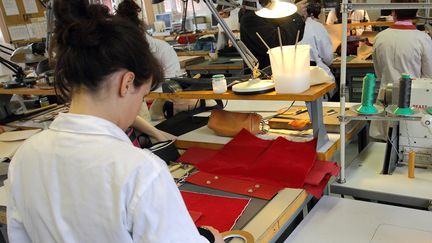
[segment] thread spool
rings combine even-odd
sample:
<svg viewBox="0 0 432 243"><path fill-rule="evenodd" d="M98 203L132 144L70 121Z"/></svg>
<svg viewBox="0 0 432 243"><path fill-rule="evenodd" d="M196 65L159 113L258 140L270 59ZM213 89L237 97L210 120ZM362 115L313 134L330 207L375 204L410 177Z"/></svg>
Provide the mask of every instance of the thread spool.
<svg viewBox="0 0 432 243"><path fill-rule="evenodd" d="M415 178L414 174L415 166L415 157L416 155L415 151L411 150L408 154L408 178Z"/></svg>
<svg viewBox="0 0 432 243"><path fill-rule="evenodd" d="M431 115L432 115L432 107L428 107L426 110L427 113Z"/></svg>
<svg viewBox="0 0 432 243"><path fill-rule="evenodd" d="M376 81L375 76L373 73L367 73L363 80L362 94L361 101L361 106L356 111L362 114L375 114L378 112L377 108L373 105L374 99Z"/></svg>
<svg viewBox="0 0 432 243"><path fill-rule="evenodd" d="M411 87L412 81L409 75L407 74L402 74L402 76L400 80L399 90L399 94L398 107L395 111L394 113L397 115L407 116L408 115L413 115L414 111L410 108L411 98Z"/></svg>

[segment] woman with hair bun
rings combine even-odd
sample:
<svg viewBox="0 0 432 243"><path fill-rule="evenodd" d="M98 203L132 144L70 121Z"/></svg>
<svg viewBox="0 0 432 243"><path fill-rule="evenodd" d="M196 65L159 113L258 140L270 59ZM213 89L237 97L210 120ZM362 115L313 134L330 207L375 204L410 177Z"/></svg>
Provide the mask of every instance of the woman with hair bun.
<svg viewBox="0 0 432 243"><path fill-rule="evenodd" d="M54 12L56 19L53 41L55 45L55 84L61 94L70 98L70 112L58 116L46 130L28 139L18 150L11 162L6 185L8 193L7 216L9 241L13 243L40 242L116 242L209 242L198 233L164 161L148 151L134 147L124 131L135 120L143 98L162 76L161 68L152 54L141 30L124 19L109 15L102 5L89 5L88 0L54 0Z"/></svg>
<svg viewBox="0 0 432 243"><path fill-rule="evenodd" d="M132 0L123 0L118 6L116 12L116 16L122 17L127 19L131 21L141 28L148 43L149 43L150 49L153 54L160 63L163 69L163 75L165 79L176 77L180 71L181 67L176 53L172 47L166 42L152 37L146 33L147 26L143 21L139 19L138 14L143 10Z"/></svg>

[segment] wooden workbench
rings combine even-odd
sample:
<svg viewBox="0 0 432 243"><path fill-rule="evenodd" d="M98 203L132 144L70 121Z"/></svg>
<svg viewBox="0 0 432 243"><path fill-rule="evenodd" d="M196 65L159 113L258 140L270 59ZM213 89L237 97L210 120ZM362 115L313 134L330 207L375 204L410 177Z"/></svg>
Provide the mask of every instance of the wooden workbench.
<svg viewBox="0 0 432 243"><path fill-rule="evenodd" d="M192 76L199 74L207 74L211 75L218 74L222 74L236 76L242 73L244 66L243 60L239 57L220 57L215 60L210 60L204 61L200 63L189 65L185 67L186 71Z"/></svg>
<svg viewBox="0 0 432 243"><path fill-rule="evenodd" d="M326 83L313 86L305 92L297 94L277 94L275 91L263 94L255 95L235 95L232 91L228 91L222 94L216 94L211 91L187 91L172 93L159 93L153 92L146 96L146 98L155 99L155 98L178 99L210 99L233 100L281 100L294 101L292 100L301 101L314 101L322 96L336 87L335 83Z"/></svg>
<svg viewBox="0 0 432 243"><path fill-rule="evenodd" d="M193 147L198 147L212 149L220 149L233 138L229 137L224 137L218 136L211 130L206 126L200 128L180 136L178 138L176 141L176 147L180 149L187 149ZM325 144L325 145L318 149L317 154L317 159L322 160L331 160L336 152L340 147L340 134L329 134L329 142ZM362 130L365 126L366 122L362 121L355 124L352 129L346 132L346 139L347 143Z"/></svg>
<svg viewBox="0 0 432 243"><path fill-rule="evenodd" d="M56 95L54 88L50 86L34 86L34 88L20 88L8 89L0 88L0 94L6 94L13 95L11 94L26 95ZM42 87L44 88L39 88Z"/></svg>

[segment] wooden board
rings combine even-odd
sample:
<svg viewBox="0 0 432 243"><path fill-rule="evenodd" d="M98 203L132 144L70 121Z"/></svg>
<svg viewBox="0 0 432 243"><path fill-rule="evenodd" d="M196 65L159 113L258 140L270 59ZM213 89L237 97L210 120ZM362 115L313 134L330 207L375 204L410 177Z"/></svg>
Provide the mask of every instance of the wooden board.
<svg viewBox="0 0 432 243"><path fill-rule="evenodd" d="M226 57L219 57L219 58L213 61L208 60L197 64L185 66L187 71L194 70L192 71L209 70L241 70L245 67L244 66L243 60L239 57L228 58Z"/></svg>
<svg viewBox="0 0 432 243"><path fill-rule="evenodd" d="M202 62L204 61L204 57L200 56L178 56L179 61L180 65L181 68L185 68L188 65L190 65Z"/></svg>
<svg viewBox="0 0 432 243"><path fill-rule="evenodd" d="M270 128L277 129L290 129L289 121L296 120L310 120L309 114L307 111L303 113L296 115L295 112L302 110L308 110L303 106L293 106L287 111L279 111L281 114L276 118L270 118L269 123ZM323 117L324 123L328 132L337 132L340 124L338 116L339 116L339 108L331 107L323 107ZM351 116L356 116L356 113L348 109L346 111L346 115ZM351 124L353 124L353 121L350 121L347 125L347 130L350 130Z"/></svg>
<svg viewBox="0 0 432 243"><path fill-rule="evenodd" d="M38 87L40 86L36 86L33 88L20 88L8 89L0 88L0 94L10 94L29 95L51 95L55 96L56 94L54 88L49 86L43 86L43 88Z"/></svg>
<svg viewBox="0 0 432 243"><path fill-rule="evenodd" d="M39 0L35 0L38 11L39 12L35 13L27 14L24 7L23 0L15 0L19 11L18 15L7 16L4 8L3 1L0 1L0 26L5 42L23 44L42 40L40 39L33 39L23 40L11 41L11 36L8 28L12 26L31 24L33 19L42 18L46 18L44 13L46 9Z"/></svg>
<svg viewBox="0 0 432 243"><path fill-rule="evenodd" d="M226 92L222 94L216 94L211 91L187 91L172 93L161 93L153 92L146 96L146 98L153 99L159 98L174 99L210 99L233 100L281 100L294 101L292 100L301 101L314 101L321 97L328 92L332 90L336 87L336 83L326 83L313 86L309 89L302 93L296 94L277 94L275 91L264 94L256 95L237 95L230 91Z"/></svg>

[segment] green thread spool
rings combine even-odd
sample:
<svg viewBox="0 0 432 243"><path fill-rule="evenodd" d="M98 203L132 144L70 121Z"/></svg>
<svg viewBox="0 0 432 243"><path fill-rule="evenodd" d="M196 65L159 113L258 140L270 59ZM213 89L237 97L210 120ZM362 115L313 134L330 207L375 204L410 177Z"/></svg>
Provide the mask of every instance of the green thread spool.
<svg viewBox="0 0 432 243"><path fill-rule="evenodd" d="M414 111L410 108L411 90L411 85L412 81L409 74L402 74L400 81L399 90L399 95L398 108L393 112L397 115L404 116L414 115Z"/></svg>
<svg viewBox="0 0 432 243"><path fill-rule="evenodd" d="M432 115L432 107L428 107L426 110L427 113Z"/></svg>
<svg viewBox="0 0 432 243"><path fill-rule="evenodd" d="M367 73L363 80L362 94L361 101L361 106L356 110L361 114L375 114L378 112L377 108L373 105L374 99L375 88L376 82L375 75L372 73Z"/></svg>

